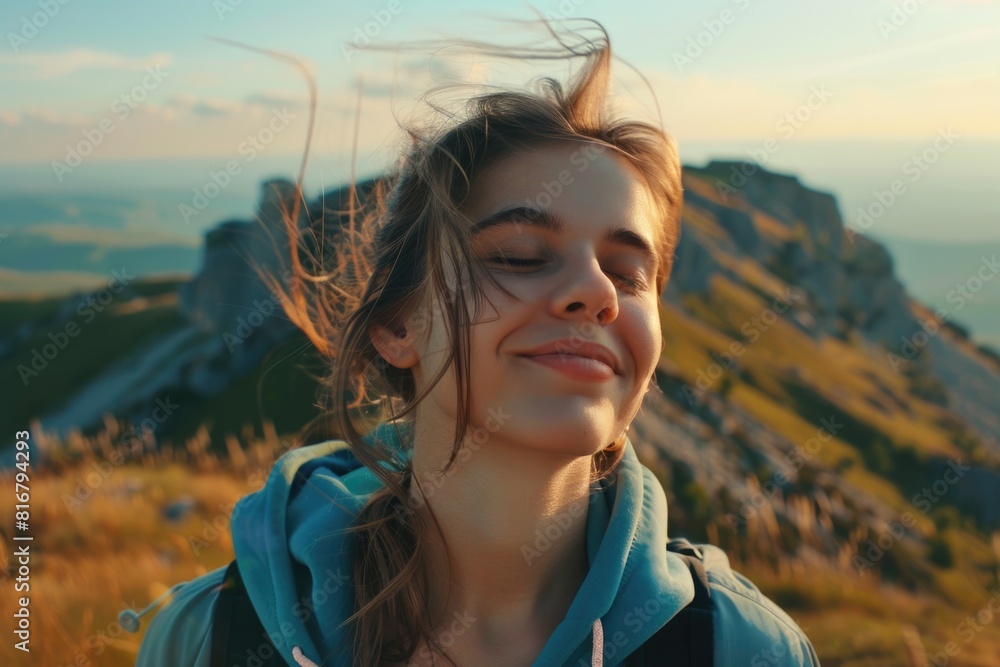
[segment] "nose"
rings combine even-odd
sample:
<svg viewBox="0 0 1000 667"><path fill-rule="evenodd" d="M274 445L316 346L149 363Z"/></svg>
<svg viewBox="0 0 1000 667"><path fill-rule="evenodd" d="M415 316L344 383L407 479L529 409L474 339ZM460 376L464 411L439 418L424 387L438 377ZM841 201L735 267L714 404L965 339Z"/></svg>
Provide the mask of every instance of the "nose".
<svg viewBox="0 0 1000 667"><path fill-rule="evenodd" d="M553 300L553 307L557 316L563 317L569 314L584 313L587 319L595 318L598 324L608 324L616 320L619 312L617 287L611 279L604 273L595 257L591 256L589 260L583 263L575 262L565 267L563 288L558 290Z"/></svg>

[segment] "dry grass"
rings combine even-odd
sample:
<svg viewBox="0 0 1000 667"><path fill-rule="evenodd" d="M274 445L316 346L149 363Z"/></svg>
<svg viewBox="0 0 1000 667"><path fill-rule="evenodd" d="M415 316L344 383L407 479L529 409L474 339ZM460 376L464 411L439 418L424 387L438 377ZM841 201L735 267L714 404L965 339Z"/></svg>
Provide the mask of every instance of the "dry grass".
<svg viewBox="0 0 1000 667"><path fill-rule="evenodd" d="M34 460L30 469L30 521L31 549L30 598L31 630L30 655L15 649L11 640L0 646L0 665L102 665L119 666L133 665L144 628L136 636L122 631L116 615L124 608L141 609L175 583L196 577L229 562L234 554L227 523L234 501L258 488L283 447L278 441L250 443L246 448L254 452L243 466L235 466L204 450L148 452L130 459L107 458L96 440L75 441L73 460L46 465ZM5 578L16 577L17 564L10 552L19 544L5 535L0 561ZM167 521L163 510L173 502L189 499L193 509L179 521ZM7 593L0 600L0 613L9 620L18 606L14 593ZM10 502L0 509L0 526L14 526L14 508ZM4 474L4 488L14 488L13 473ZM64 443L48 443L62 449Z"/></svg>
<svg viewBox="0 0 1000 667"><path fill-rule="evenodd" d="M108 437L73 438L71 443L45 443L53 451L71 452L31 468L31 621L32 637L30 657L14 649L10 640L0 647L0 665L133 665L145 625L136 636L121 631L116 614L124 607L141 608L178 582L191 579L225 564L233 557L227 518L235 500L259 488L275 459L287 448L272 431L259 442L228 441L229 456L214 455L203 438L194 438L184 450L148 451L116 465L109 464ZM967 643L955 628L988 600L981 582L971 581L957 568L940 577L941 588L957 588L970 603L956 606L947 595L909 592L855 572L850 558L867 534L859 530L844 541L830 537L831 516L819 505L801 496L777 497L752 518L738 536L719 519L710 529L711 540L728 550L735 569L745 574L794 618L814 643L824 665L911 666L906 636L929 652L943 651L949 641L961 643L961 652L947 664L985 666L1000 653L1000 619L984 627ZM973 540L966 545L981 569L996 562L989 548ZM10 536L5 536L0 565L7 577L16 576ZM180 521L168 521L163 513L168 506L186 498L192 508ZM11 619L17 600L9 593L0 600L0 614ZM0 508L0 525L13 526L13 507ZM88 496L73 500L73 493L92 480ZM14 485L8 472L4 481L8 489Z"/></svg>

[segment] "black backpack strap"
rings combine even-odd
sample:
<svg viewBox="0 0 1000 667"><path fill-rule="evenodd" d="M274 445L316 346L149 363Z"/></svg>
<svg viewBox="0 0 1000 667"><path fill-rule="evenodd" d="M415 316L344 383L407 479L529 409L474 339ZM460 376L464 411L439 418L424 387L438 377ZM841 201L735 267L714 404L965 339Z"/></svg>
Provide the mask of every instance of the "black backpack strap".
<svg viewBox="0 0 1000 667"><path fill-rule="evenodd" d="M710 594L708 578L703 563L703 553L684 539L669 541L667 549L674 552L686 562L691 573L695 591L694 599L629 657L627 664L631 667L658 667L664 665L675 667L707 667L714 664L714 650L713 605Z"/></svg>
<svg viewBox="0 0 1000 667"><path fill-rule="evenodd" d="M247 664L251 656L257 657L253 664L263 667L287 667L264 629L248 595L239 571L235 558L227 569L214 611L212 624L211 667L224 667Z"/></svg>
<svg viewBox="0 0 1000 667"><path fill-rule="evenodd" d="M250 664L252 655L257 658L252 664L261 667L288 667L277 651L263 627L248 595L235 558L227 568L213 614L210 667L227 667ZM327 456L307 463L314 466L325 465L338 475L344 475L358 468L362 465L349 447L344 447ZM302 467L296 477L296 483L308 477L308 469Z"/></svg>

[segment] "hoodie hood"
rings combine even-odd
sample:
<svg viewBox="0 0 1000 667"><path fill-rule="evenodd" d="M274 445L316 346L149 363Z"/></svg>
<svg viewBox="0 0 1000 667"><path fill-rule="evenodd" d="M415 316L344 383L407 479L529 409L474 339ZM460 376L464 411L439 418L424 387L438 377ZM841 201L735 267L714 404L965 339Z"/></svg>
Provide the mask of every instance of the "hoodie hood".
<svg viewBox="0 0 1000 667"><path fill-rule="evenodd" d="M351 639L342 624L353 612L353 535L347 531L372 492L383 485L365 466L348 471L343 455L344 441L333 440L287 452L277 461L262 489L241 499L234 508L231 524L235 554L249 596L276 648L289 665L351 667ZM667 507L664 491L652 473L639 462L629 440L615 475L592 485L587 522L588 574L566 614L536 659L534 665L586 666L619 664L694 598L694 588L685 562L666 550ZM382 424L366 438L405 453L393 424Z"/></svg>

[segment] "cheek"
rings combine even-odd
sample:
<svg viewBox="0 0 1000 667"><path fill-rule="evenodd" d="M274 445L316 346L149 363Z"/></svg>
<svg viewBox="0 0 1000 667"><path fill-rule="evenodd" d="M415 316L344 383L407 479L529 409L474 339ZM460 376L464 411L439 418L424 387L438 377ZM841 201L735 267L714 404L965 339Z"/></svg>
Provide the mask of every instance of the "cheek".
<svg viewBox="0 0 1000 667"><path fill-rule="evenodd" d="M654 368L658 360L662 334L659 314L654 305L654 309L643 308L634 314L629 326L629 333L637 363L643 371L645 363Z"/></svg>

